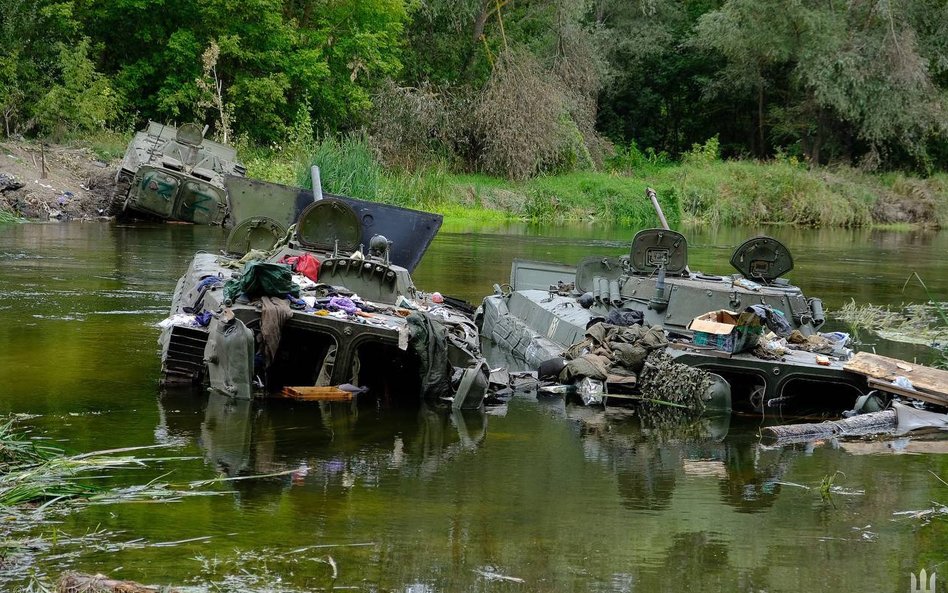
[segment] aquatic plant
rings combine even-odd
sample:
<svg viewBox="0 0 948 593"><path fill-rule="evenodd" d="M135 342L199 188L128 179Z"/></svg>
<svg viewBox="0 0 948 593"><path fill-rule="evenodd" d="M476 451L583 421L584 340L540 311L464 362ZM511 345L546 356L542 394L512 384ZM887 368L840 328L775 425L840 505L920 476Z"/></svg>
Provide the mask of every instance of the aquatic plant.
<svg viewBox="0 0 948 593"><path fill-rule="evenodd" d="M912 303L903 305L894 309L870 304L859 306L852 300L841 308L836 316L849 325L850 329L857 341L861 331L869 331L885 339L898 342L917 344L932 347L937 351L937 356L931 365L948 369L948 303L937 301L920 276L914 271L903 285L903 293L912 280L919 282L929 300L924 303Z"/></svg>
<svg viewBox="0 0 948 593"><path fill-rule="evenodd" d="M108 486L101 481L118 469L143 468L172 459L168 457L143 455L145 451L164 449L172 445L152 445L118 448L78 454L68 454L61 449L47 445L19 427L17 418L0 418L0 569L0 590L9 582L26 582L29 572L37 567L43 554L55 548L59 557L70 557L93 550L108 552L153 546L165 546L211 538L207 536L172 542L153 543L143 539L117 541L118 534L99 530L75 536L54 527L52 532L39 532L50 516L60 516L92 506L140 502L159 503L174 502L191 497L215 496L234 492L223 486L233 481L268 478L285 475L289 472L250 476L222 477L178 483L163 480L167 474L144 484ZM45 581L41 578L31 581L32 590L42 591Z"/></svg>
<svg viewBox="0 0 948 593"><path fill-rule="evenodd" d="M12 223L21 222L22 220L13 213L0 208L0 224L8 224Z"/></svg>
<svg viewBox="0 0 948 593"><path fill-rule="evenodd" d="M818 488L822 500L832 502L835 508L835 504L832 499L832 495L834 491L836 477L841 476L845 477L845 474L841 470L836 470L833 474L829 474L823 477Z"/></svg>

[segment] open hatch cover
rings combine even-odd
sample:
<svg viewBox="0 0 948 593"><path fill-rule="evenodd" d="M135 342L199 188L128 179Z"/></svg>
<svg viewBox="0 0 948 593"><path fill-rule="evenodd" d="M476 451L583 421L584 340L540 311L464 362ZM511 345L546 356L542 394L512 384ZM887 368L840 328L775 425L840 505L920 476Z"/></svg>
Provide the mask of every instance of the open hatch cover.
<svg viewBox="0 0 948 593"><path fill-rule="evenodd" d="M731 265L747 279L769 283L793 270L793 261L789 251L784 245L775 239L763 235L746 241L735 250L730 260Z"/></svg>

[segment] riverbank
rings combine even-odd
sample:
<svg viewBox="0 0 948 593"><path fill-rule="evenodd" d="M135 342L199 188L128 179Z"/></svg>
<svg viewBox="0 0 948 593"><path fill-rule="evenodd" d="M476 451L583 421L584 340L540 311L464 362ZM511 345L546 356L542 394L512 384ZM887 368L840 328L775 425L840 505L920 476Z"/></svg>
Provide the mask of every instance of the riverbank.
<svg viewBox="0 0 948 593"><path fill-rule="evenodd" d="M948 225L948 174L941 172L925 179L902 173L875 174L848 167L810 169L792 159L768 161L723 161L699 148L680 162L673 163L654 158L615 158L600 171L582 171L514 181L483 175L453 173L440 165L416 172L383 169L365 144L357 140L329 140L308 151L244 149L248 175L282 183L307 184L310 164L318 164L323 171L322 180L327 191L362 197L474 219L517 219L544 223L582 221L634 226L657 225L657 219L645 195L645 187L655 187L670 224L687 223L703 225L782 224L810 227L917 227L940 228Z"/></svg>
<svg viewBox="0 0 948 593"><path fill-rule="evenodd" d="M509 220L618 224L633 227L658 224L644 193L647 186L655 187L671 224L687 223L700 225L775 224L815 227L948 227L948 173L939 173L925 179L901 173L872 174L846 167L810 169L790 159L767 161L724 161L697 151L676 164L653 158L616 158L599 171L580 171L516 181L476 174L459 174L440 164L418 171L385 169L364 141L351 139L329 140L309 146L283 149L238 146L249 176L292 185L308 185L309 164L320 164L325 191L439 212L453 219L500 223ZM102 134L41 151L40 144L18 141L0 142L0 173L12 174L24 187L0 192L0 211L34 219L60 218L91 219L105 214L115 170L128 137L118 134ZM41 174L42 152L46 154L47 178Z"/></svg>

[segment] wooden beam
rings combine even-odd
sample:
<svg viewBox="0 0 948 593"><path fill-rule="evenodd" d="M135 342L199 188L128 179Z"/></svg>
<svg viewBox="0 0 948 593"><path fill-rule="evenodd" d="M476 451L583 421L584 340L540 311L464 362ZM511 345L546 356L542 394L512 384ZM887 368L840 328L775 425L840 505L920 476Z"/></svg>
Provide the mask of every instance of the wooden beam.
<svg viewBox="0 0 948 593"><path fill-rule="evenodd" d="M353 393L335 387L327 386L287 386L281 391L280 396L287 398L304 401L351 401L353 397Z"/></svg>

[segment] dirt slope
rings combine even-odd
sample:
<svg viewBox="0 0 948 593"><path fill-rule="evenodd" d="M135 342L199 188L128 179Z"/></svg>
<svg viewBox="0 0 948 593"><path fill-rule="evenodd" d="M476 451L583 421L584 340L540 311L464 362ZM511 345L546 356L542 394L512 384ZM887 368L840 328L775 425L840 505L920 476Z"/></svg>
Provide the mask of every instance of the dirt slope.
<svg viewBox="0 0 948 593"><path fill-rule="evenodd" d="M12 186L0 180L0 208L30 219L92 220L107 216L108 206L114 187L115 166L100 161L90 150L53 146L45 149L46 176L42 175L43 151L39 144L21 141L0 141L0 176L12 175L16 183ZM21 184L18 189L11 189Z"/></svg>

